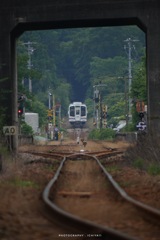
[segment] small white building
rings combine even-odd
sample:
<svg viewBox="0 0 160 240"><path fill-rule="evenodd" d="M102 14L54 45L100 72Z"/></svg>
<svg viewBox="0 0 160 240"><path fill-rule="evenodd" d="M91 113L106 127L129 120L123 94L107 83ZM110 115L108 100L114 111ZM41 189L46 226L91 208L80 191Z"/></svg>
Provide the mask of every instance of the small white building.
<svg viewBox="0 0 160 240"><path fill-rule="evenodd" d="M30 113L25 113L25 122L30 126L31 126L35 134L36 133L39 131L39 114L38 113L34 113L28 112Z"/></svg>

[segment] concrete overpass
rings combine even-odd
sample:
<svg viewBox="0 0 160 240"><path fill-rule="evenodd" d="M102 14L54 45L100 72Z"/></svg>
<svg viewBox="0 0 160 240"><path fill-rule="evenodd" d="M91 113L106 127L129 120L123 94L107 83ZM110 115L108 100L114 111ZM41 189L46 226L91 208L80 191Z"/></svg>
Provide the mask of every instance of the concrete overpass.
<svg viewBox="0 0 160 240"><path fill-rule="evenodd" d="M16 50L16 40L25 30L33 30L78 27L114 26L127 25L138 25L146 34L146 40L147 44L146 48L147 54L147 72L148 94L148 122L149 130L153 129L155 131L160 133L160 25L160 4L159 0L88 0L31 0L1 0L0 3L0 91L6 92L6 99L0 98L0 106L6 107L7 119L6 125L18 125L17 112L17 75ZM17 147L17 135L14 139L13 143L15 150Z"/></svg>

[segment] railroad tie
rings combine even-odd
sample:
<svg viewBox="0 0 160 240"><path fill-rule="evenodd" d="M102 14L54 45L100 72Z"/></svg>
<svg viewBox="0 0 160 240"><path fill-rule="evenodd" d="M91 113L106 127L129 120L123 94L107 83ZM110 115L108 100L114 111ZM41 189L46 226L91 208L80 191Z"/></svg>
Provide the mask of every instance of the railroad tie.
<svg viewBox="0 0 160 240"><path fill-rule="evenodd" d="M59 190L58 195L60 195L64 197L72 196L73 197L90 198L89 197L94 193L90 192L80 192L66 191L60 191Z"/></svg>

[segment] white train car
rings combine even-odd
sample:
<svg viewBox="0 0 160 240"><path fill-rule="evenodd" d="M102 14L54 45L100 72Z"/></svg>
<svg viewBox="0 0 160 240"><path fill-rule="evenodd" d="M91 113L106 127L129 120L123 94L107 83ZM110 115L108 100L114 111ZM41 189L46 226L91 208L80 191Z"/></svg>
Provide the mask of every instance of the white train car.
<svg viewBox="0 0 160 240"><path fill-rule="evenodd" d="M87 106L81 102L73 102L73 103L69 105L68 114L69 123L74 127L83 127L87 121Z"/></svg>

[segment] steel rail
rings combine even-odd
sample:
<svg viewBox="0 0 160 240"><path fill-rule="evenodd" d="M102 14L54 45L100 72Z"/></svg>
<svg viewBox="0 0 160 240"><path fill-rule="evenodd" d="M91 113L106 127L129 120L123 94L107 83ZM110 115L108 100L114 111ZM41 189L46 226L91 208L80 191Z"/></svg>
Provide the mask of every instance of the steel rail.
<svg viewBox="0 0 160 240"><path fill-rule="evenodd" d="M112 177L107 171L104 167L100 162L96 156L94 156L94 157L101 168L110 182L121 196L127 201L129 202L136 207L141 210L145 211L145 212L153 215L153 217L155 217L159 219L160 219L160 210L154 208L139 201L134 199L127 194L119 185Z"/></svg>
<svg viewBox="0 0 160 240"><path fill-rule="evenodd" d="M62 160L64 156L64 154L57 153L53 153L39 152L26 152L24 153L29 153L33 155L40 156L46 158L51 158L56 157L54 158L58 159Z"/></svg>
<svg viewBox="0 0 160 240"><path fill-rule="evenodd" d="M101 239L123 240L137 240L137 238L132 237L122 233L118 231L108 227L104 227L98 224L96 224L88 220L84 220L63 210L60 208L50 200L49 196L50 196L51 189L58 179L58 178L66 160L70 157L72 158L78 154L73 154L69 156L65 157L64 157L56 173L49 183L47 185L44 190L42 194L42 198L44 202L54 213L54 217L56 216L59 221L61 221L61 225L63 222L66 228L66 224L67 222L67 226L78 230L86 233L91 233L101 234L102 238ZM96 157L85 154L79 154L77 155L82 157L83 157L87 155L87 157L94 158L95 160L99 160Z"/></svg>
<svg viewBox="0 0 160 240"><path fill-rule="evenodd" d="M77 150L78 151L74 151L74 153L72 151L68 151L64 150L66 151L46 152L25 152L27 153L31 153L29 154L36 155L46 157L59 157L61 158L65 156L69 156L73 154L75 153L76 154L80 154L78 153L82 154L82 152ZM108 149L109 150L97 151L85 152L85 149L83 153L84 154L91 155L95 156L100 157L108 156L109 157L124 153L123 151L119 151Z"/></svg>

